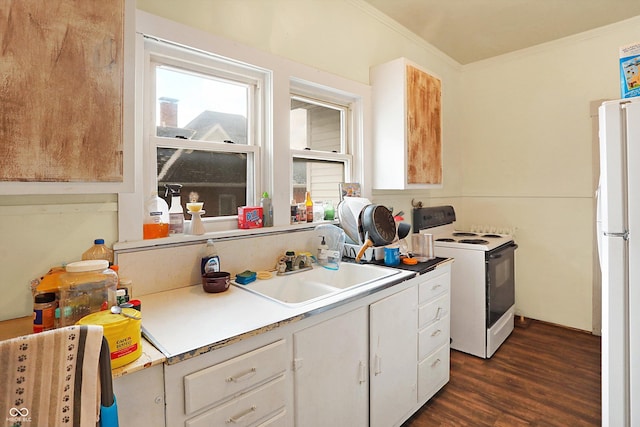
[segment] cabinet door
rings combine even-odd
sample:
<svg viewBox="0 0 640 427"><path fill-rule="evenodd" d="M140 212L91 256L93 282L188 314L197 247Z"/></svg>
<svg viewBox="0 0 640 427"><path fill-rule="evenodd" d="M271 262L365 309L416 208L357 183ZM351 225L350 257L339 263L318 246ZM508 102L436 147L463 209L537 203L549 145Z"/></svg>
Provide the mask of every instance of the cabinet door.
<svg viewBox="0 0 640 427"><path fill-rule="evenodd" d="M367 426L368 391L367 370L368 353L367 348L367 308L363 307L295 333L293 337L294 353L295 425L307 427L322 427L334 425L349 426Z"/></svg>
<svg viewBox="0 0 640 427"><path fill-rule="evenodd" d="M441 130L441 84L440 80L408 64L406 68L407 79L407 184L442 184L442 153Z"/></svg>
<svg viewBox="0 0 640 427"><path fill-rule="evenodd" d="M415 286L370 305L370 426L388 427L396 424L413 410L417 402L417 304L418 292Z"/></svg>
<svg viewBox="0 0 640 427"><path fill-rule="evenodd" d="M115 378L113 382L114 394L117 400L119 424L120 427L149 426L165 426L164 405L164 388L163 365L156 365L149 368L119 377Z"/></svg>

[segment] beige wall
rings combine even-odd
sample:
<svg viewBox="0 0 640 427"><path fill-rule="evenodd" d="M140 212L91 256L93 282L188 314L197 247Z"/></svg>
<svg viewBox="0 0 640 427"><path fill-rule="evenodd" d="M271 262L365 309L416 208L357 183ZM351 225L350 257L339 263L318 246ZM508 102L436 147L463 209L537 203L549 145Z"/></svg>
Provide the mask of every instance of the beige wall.
<svg viewBox="0 0 640 427"><path fill-rule="evenodd" d="M403 55L443 78L444 189L418 192L373 191L373 199L409 213L412 197L432 205L450 202L457 208L461 226L476 224L517 227L518 250L517 305L520 314L591 331L592 243L592 150L589 119L589 100L618 97L617 46L637 40L638 20L623 22L600 31L463 67L375 12L358 0L286 0L204 1L137 0L137 8L366 84L370 67ZM4 297L0 303L0 320L30 314L31 302L27 287L29 279L41 275L54 263L77 260L95 237L103 237L111 244L117 235L115 195L54 197L4 196L0 199L2 245L0 249L0 288Z"/></svg>
<svg viewBox="0 0 640 427"><path fill-rule="evenodd" d="M599 325L599 319L592 319L592 288L594 281L594 252L593 236L595 219L594 204L598 151L592 142L591 100L619 98L618 47L638 39L639 18L533 48L463 67L462 82L469 97L463 104L463 120L464 158L460 170L463 175L463 204L458 214L466 224L504 223L517 228L517 274L516 305L519 313L535 318L587 330Z"/></svg>

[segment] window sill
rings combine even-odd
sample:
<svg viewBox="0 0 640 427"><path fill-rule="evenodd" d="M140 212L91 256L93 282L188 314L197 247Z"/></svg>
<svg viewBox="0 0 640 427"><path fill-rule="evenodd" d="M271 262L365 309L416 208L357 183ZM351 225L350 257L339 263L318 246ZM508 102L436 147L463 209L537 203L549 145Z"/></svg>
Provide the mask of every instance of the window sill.
<svg viewBox="0 0 640 427"><path fill-rule="evenodd" d="M123 252L130 252L165 247L199 244L209 239L220 240L231 240L264 236L273 234L288 233L300 231L308 231L314 229L317 225L326 224L333 224L339 227L339 220L332 221L322 221L311 223L307 223L250 229L237 229L221 231L209 232L199 235L181 234L163 238L134 241L115 242L113 246L114 251Z"/></svg>

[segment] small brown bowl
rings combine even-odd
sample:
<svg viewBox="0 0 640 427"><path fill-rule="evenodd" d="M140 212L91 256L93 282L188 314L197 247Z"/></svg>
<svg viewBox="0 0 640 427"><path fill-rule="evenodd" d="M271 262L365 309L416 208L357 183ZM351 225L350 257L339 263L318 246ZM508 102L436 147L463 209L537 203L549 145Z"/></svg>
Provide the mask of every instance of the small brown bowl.
<svg viewBox="0 0 640 427"><path fill-rule="evenodd" d="M204 291L208 293L217 293L226 291L229 287L230 283L230 273L226 272L210 272L202 275L202 283Z"/></svg>

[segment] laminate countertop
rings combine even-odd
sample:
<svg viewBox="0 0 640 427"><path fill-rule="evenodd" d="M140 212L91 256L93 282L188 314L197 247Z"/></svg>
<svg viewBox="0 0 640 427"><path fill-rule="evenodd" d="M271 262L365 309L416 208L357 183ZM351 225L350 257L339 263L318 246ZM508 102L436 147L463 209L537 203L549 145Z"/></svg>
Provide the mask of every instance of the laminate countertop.
<svg viewBox="0 0 640 427"><path fill-rule="evenodd" d="M435 269L453 260L441 258L433 261L418 272L409 270L393 269L393 273L385 278L328 297L311 303L291 306L281 304L233 285L227 291L220 293L205 293L199 284L137 297L142 301L142 338L143 354L139 359L127 365L113 370L114 378L155 365L165 363L173 364L185 359L209 352L242 340L347 303L403 282L415 276ZM32 316L0 322L0 341L32 333Z"/></svg>

